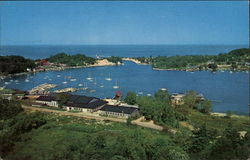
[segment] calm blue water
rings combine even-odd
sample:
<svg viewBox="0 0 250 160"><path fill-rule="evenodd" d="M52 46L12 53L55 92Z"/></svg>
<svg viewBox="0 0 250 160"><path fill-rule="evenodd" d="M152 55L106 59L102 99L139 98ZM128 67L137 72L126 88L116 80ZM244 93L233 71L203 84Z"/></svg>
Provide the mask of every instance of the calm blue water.
<svg viewBox="0 0 250 160"><path fill-rule="evenodd" d="M205 71L197 72L193 73L181 71L153 71L150 66L137 65L127 61L124 66L100 67L92 68L72 69L61 71L54 71L37 73L30 75L25 75L8 78L0 82L0 86L5 86L11 88L16 88L24 90L28 90L43 83L50 83L57 84L59 89L68 87L79 88L78 84L86 83L89 88L97 91L91 94L88 90L75 92L75 94L81 94L103 98L108 97L113 97L116 90L112 88L117 82L120 87L118 90L126 96L127 91L142 92L144 95L149 94L153 94L158 88L167 88L170 93L177 92L184 92L188 90L194 90L201 93L207 98L214 101L213 104L213 111L218 112L223 112L232 111L239 114L248 114L249 94L249 73L243 72L230 73L226 71L213 73ZM0 46L0 55L6 55L15 54L34 59L41 58L45 58L60 52L65 52L70 54L81 53L91 56L98 54L105 57L110 56L139 57L140 56L151 56L166 55L164 56L179 55L201 54L214 55L220 53L225 53L231 50L244 47L248 49L248 45L92 45L86 46L81 46ZM96 77L97 85L85 79L89 74L92 77ZM73 82L65 78L65 76L71 76L77 80ZM109 73L111 74L112 81L106 81L105 78L108 77ZM99 87L103 82L104 88ZM64 80L68 82L67 84L63 84ZM25 82L25 79L29 79L29 82ZM10 84L5 85L6 81Z"/></svg>
<svg viewBox="0 0 250 160"><path fill-rule="evenodd" d="M59 46L52 46L44 45L42 46L36 45L32 46L0 46L0 55L8 55L15 54L21 55L25 57L34 59L41 58L46 58L57 53L66 52L64 53L73 54L80 53L85 54L89 56L94 56L97 54L105 57L110 56L136 57L145 56L147 57L152 56L156 56L160 55L162 56L185 55L193 55L197 54L208 55L213 55L221 53L225 53L230 51L234 49L243 48L248 48L248 45L71 45L67 46L63 45Z"/></svg>
<svg viewBox="0 0 250 160"><path fill-rule="evenodd" d="M82 88L77 85L85 82L90 89L96 90L96 93L90 93L89 90L75 92L75 94L79 94L103 98L107 97L109 98L114 96L116 90L112 88L116 83L121 87L118 89L124 96L128 91L143 92L144 95L149 94L153 94L158 88L167 88L170 93L177 92L184 92L188 90L194 90L198 92L203 93L205 97L213 101L213 111L220 112L232 111L239 114L248 114L249 94L249 73L241 72L230 73L226 71L213 73L206 71L195 72L193 73L182 71L158 71L152 70L150 66L138 65L131 62L125 62L124 66L99 67L93 68L72 69L61 71L56 71L42 72L29 75L16 76L11 78L8 78L1 82L0 81L0 86L3 86L5 81L10 83L5 87L18 88L24 90L28 90L42 83L49 83L58 84L58 89L67 88L65 87ZM86 80L89 74L92 77L96 77L97 84L95 86L94 83ZM70 76L78 80L72 82L64 76ZM105 78L109 76L109 72L111 75L112 81L106 81ZM103 82L104 88L99 87ZM29 79L30 82L25 82L25 79ZM63 84L64 80L68 82L67 84ZM20 82L15 82L16 79ZM58 77L59 74L62 77ZM47 77L47 79L43 78Z"/></svg>

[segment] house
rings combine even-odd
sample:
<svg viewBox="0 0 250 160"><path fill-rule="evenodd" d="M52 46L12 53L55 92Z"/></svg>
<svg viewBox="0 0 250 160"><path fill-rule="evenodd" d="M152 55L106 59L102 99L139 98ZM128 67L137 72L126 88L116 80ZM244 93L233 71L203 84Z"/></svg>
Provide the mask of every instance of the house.
<svg viewBox="0 0 250 160"><path fill-rule="evenodd" d="M41 104L54 107L58 107L59 106L55 96L40 96L36 99L36 103L39 104Z"/></svg>
<svg viewBox="0 0 250 160"><path fill-rule="evenodd" d="M185 94L181 93L173 93L171 96L171 103L174 105L180 105L184 104L184 98Z"/></svg>
<svg viewBox="0 0 250 160"><path fill-rule="evenodd" d="M62 107L69 111L73 110L73 111L90 112L94 112L98 110L106 104L107 104L107 102L95 97L91 97L76 95L69 95L69 97L67 103Z"/></svg>
<svg viewBox="0 0 250 160"><path fill-rule="evenodd" d="M106 105L102 107L98 112L100 115L111 116L115 117L126 118L136 116L139 112L138 113L138 108L131 107L119 106L110 105Z"/></svg>

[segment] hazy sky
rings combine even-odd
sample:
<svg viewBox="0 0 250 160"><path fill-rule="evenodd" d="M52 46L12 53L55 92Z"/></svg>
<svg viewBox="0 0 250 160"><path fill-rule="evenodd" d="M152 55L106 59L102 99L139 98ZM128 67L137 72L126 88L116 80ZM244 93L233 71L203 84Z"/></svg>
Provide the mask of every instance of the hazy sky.
<svg viewBox="0 0 250 160"><path fill-rule="evenodd" d="M1 17L0 39L1 45L12 44L248 44L249 28L248 1L234 2L236 1L222 2L217 1L209 2L202 2L160 1L156 2L148 1L140 2L116 1L110 1L106 2L102 1L90 2L85 1L67 2L62 1L52 2L48 1L40 2L6 2L0 1L0 19Z"/></svg>

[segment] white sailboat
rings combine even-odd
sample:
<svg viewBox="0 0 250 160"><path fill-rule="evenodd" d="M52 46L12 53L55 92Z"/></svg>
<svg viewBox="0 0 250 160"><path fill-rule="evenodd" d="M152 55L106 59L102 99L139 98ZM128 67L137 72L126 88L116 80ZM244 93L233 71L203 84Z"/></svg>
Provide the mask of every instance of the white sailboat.
<svg viewBox="0 0 250 160"><path fill-rule="evenodd" d="M116 80L116 85L112 87L115 89L118 89L119 87L117 83L117 82Z"/></svg>
<svg viewBox="0 0 250 160"><path fill-rule="evenodd" d="M70 81L76 81L76 79L70 79Z"/></svg>
<svg viewBox="0 0 250 160"><path fill-rule="evenodd" d="M104 87L103 82L102 82L100 86L102 89Z"/></svg>
<svg viewBox="0 0 250 160"><path fill-rule="evenodd" d="M7 85L11 83L10 82L6 82L3 84Z"/></svg>
<svg viewBox="0 0 250 160"><path fill-rule="evenodd" d="M95 80L93 84L96 85L97 83L96 78L95 76Z"/></svg>
<svg viewBox="0 0 250 160"><path fill-rule="evenodd" d="M109 77L105 78L105 80L110 81L112 80L110 76L110 72L109 74Z"/></svg>
<svg viewBox="0 0 250 160"><path fill-rule="evenodd" d="M88 89L87 84L88 83L84 83L84 88L81 89L86 90Z"/></svg>
<svg viewBox="0 0 250 160"><path fill-rule="evenodd" d="M67 81L65 81L61 83L66 84L67 84Z"/></svg>
<svg viewBox="0 0 250 160"><path fill-rule="evenodd" d="M29 82L29 79L25 79L25 82Z"/></svg>
<svg viewBox="0 0 250 160"><path fill-rule="evenodd" d="M90 81L93 81L93 79L88 72L88 77L86 79Z"/></svg>
<svg viewBox="0 0 250 160"><path fill-rule="evenodd" d="M84 85L82 84L78 84L79 87L80 85L80 87Z"/></svg>

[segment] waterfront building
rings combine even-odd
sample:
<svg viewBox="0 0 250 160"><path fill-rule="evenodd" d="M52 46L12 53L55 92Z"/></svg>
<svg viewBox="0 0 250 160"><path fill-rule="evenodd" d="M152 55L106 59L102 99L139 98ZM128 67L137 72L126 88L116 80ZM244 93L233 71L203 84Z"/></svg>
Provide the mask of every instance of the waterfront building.
<svg viewBox="0 0 250 160"><path fill-rule="evenodd" d="M89 112L94 112L98 110L106 104L107 104L107 102L95 97L91 97L75 95L69 95L69 97L67 103L62 107L68 111L72 111Z"/></svg>
<svg viewBox="0 0 250 160"><path fill-rule="evenodd" d="M105 106L101 108L98 112L100 115L116 117L121 118L127 118L135 116L138 114L139 114L138 109L138 108L131 107L119 106L109 105L105 105Z"/></svg>
<svg viewBox="0 0 250 160"><path fill-rule="evenodd" d="M58 101L57 101L55 96L40 96L36 99L36 103L38 104L50 106L54 107L58 107L59 106Z"/></svg>
<svg viewBox="0 0 250 160"><path fill-rule="evenodd" d="M171 103L174 105L180 105L184 104L184 98L185 94L181 93L173 93L171 96Z"/></svg>

